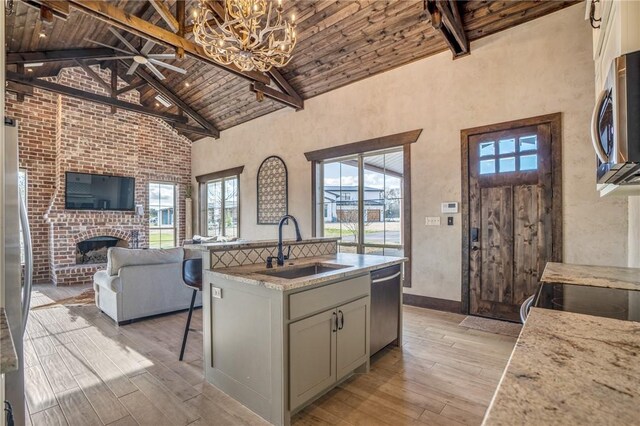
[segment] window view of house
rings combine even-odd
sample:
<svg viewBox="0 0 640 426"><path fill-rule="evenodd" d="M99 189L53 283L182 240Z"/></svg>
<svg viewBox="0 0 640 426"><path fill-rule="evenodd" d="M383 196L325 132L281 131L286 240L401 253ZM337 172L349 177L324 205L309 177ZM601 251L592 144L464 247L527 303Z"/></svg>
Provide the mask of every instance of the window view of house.
<svg viewBox="0 0 640 426"><path fill-rule="evenodd" d="M317 197L323 204L323 236L341 237L340 247L342 252L395 255L402 255L402 193L403 155L402 151L394 150L325 161L322 170L323 178L322 197Z"/></svg>
<svg viewBox="0 0 640 426"><path fill-rule="evenodd" d="M176 219L175 215L176 207L176 185L169 183L154 183L149 183L149 248L171 248L176 246Z"/></svg>
<svg viewBox="0 0 640 426"><path fill-rule="evenodd" d="M239 176L232 176L207 182L206 185L206 236L211 237L218 237L237 238L239 235Z"/></svg>

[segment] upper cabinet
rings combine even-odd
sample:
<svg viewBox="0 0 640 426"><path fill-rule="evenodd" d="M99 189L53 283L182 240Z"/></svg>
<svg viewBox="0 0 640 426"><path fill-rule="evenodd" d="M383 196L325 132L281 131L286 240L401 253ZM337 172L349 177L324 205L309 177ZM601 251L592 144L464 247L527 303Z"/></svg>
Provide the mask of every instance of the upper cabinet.
<svg viewBox="0 0 640 426"><path fill-rule="evenodd" d="M640 1L610 0L601 0L597 1L587 0L586 5L586 19L591 21L592 15L598 21L594 21L593 25L600 28L593 29L593 52L595 64L595 72L596 82L595 89L597 94L602 90L613 59L624 54L640 50Z"/></svg>

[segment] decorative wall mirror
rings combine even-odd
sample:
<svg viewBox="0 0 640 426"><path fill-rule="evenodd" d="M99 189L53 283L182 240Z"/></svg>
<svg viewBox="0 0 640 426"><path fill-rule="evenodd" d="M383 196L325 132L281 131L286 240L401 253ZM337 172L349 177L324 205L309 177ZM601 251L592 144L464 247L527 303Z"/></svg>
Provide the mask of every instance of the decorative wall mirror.
<svg viewBox="0 0 640 426"><path fill-rule="evenodd" d="M270 156L263 161L258 171L257 178L257 223L260 225L269 225L278 224L280 218L288 213L288 174L286 166L283 160L277 156Z"/></svg>

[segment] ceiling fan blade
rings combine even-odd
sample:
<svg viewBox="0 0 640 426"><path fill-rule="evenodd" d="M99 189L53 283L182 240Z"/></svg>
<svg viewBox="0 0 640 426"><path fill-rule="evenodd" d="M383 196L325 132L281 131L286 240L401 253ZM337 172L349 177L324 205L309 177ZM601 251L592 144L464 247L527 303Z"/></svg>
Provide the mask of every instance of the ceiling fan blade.
<svg viewBox="0 0 640 426"><path fill-rule="evenodd" d="M138 53L136 52L126 51L126 50L111 46L92 39L86 38L85 39L86 41L102 46L108 48L124 53L132 55L136 55Z"/></svg>
<svg viewBox="0 0 640 426"><path fill-rule="evenodd" d="M111 27L109 27L109 29L112 33L114 35L128 48L137 53L138 53L138 50L132 45L117 31Z"/></svg>
<svg viewBox="0 0 640 426"><path fill-rule="evenodd" d="M136 55L128 55L124 56L115 56L101 59L104 60L113 60L130 59L134 59L132 58Z"/></svg>
<svg viewBox="0 0 640 426"><path fill-rule="evenodd" d="M176 57L175 53L165 53L161 54L149 54L148 53L147 58L162 59L176 59Z"/></svg>
<svg viewBox="0 0 640 426"><path fill-rule="evenodd" d="M155 44L153 41L149 40L145 43L145 44L140 51L142 55L147 55L151 50L154 46Z"/></svg>
<svg viewBox="0 0 640 426"><path fill-rule="evenodd" d="M186 74L187 72L185 69L177 67L173 65L169 64L166 63L153 58L149 58L148 60L152 63L157 65L182 74Z"/></svg>
<svg viewBox="0 0 640 426"><path fill-rule="evenodd" d="M144 65L146 66L155 74L158 79L163 80L165 79L164 75L150 62L148 62Z"/></svg>
<svg viewBox="0 0 640 426"><path fill-rule="evenodd" d="M132 65L130 67L126 73L128 75L133 75L137 69L140 64L137 62L133 61Z"/></svg>

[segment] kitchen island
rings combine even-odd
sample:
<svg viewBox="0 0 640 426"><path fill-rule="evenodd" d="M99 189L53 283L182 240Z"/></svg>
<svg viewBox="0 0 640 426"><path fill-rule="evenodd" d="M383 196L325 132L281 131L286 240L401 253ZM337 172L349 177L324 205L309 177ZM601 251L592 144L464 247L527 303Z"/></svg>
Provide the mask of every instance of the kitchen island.
<svg viewBox="0 0 640 426"><path fill-rule="evenodd" d="M211 268L211 261L204 262L203 283L205 375L207 380L273 424L289 424L293 414L346 379L355 372L367 372L369 368L370 344L371 272L404 263L406 258L335 253L326 255L288 259L283 266L267 268L266 263L258 262L236 266ZM397 290L400 296L402 290L400 285Z"/></svg>
<svg viewBox="0 0 640 426"><path fill-rule="evenodd" d="M640 269L628 268L548 263L541 279L542 285L566 285L564 306L572 311L537 308L531 309L482 425L545 424L636 424L639 413L640 387L640 322L636 321L640 307ZM598 295L596 306L584 303L578 296L588 291ZM609 307L620 303L621 311L597 310L604 303Z"/></svg>

